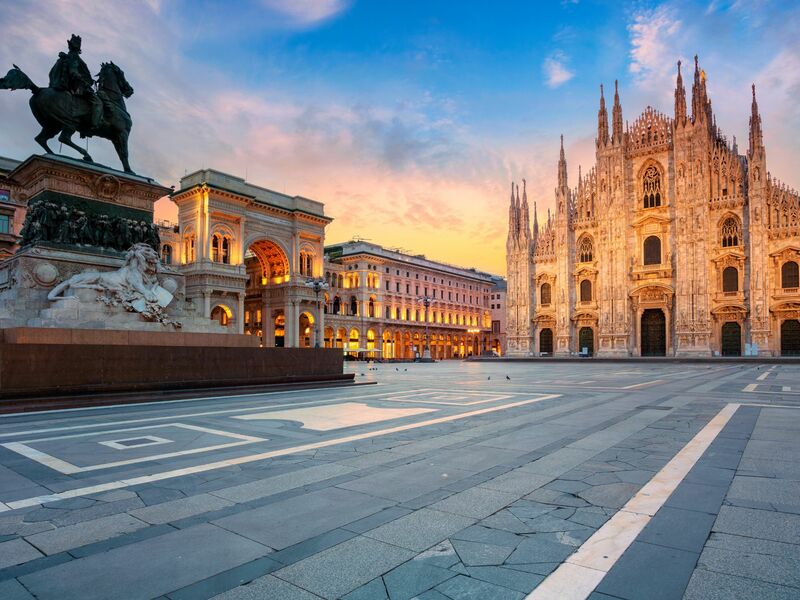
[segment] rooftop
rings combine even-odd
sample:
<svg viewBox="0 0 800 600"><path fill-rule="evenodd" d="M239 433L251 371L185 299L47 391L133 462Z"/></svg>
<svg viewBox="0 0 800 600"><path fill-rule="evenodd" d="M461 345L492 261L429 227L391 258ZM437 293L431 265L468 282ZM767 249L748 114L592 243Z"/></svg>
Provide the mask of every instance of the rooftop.
<svg viewBox="0 0 800 600"><path fill-rule="evenodd" d="M398 249L387 248L364 240L352 240L344 242L325 246L325 254L332 260L364 254L381 258L387 260L404 263L417 268L425 268L436 271L449 273L454 276L459 276L478 280L484 283L492 283L497 276L472 268L467 268L429 259L424 254L414 254Z"/></svg>
<svg viewBox="0 0 800 600"><path fill-rule="evenodd" d="M323 203L300 196L291 196L246 182L243 178L212 169L202 169L182 177L176 194L204 184L214 188L248 198L258 203L290 211L297 211L324 218L330 218L325 216Z"/></svg>

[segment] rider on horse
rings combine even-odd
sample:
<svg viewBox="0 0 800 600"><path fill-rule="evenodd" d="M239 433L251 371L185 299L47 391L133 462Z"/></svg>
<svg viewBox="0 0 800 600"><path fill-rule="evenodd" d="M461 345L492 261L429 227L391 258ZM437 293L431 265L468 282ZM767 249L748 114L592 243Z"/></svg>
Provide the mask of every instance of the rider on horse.
<svg viewBox="0 0 800 600"><path fill-rule="evenodd" d="M89 131L80 133L84 135L89 134L98 128L101 122L103 113L103 103L94 90L94 80L87 65L80 56L81 50L81 37L73 34L68 42L68 53L59 52L59 57L49 74L49 86L57 90L70 92L73 96L86 99L90 107L90 118Z"/></svg>

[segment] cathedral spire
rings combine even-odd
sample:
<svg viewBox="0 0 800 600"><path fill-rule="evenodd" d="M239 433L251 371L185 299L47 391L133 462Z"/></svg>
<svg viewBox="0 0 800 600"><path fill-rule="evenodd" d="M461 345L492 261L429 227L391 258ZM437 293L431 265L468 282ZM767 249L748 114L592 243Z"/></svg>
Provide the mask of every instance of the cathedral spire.
<svg viewBox="0 0 800 600"><path fill-rule="evenodd" d="M538 219L537 203L534 200L533 214L534 212L533 231L533 235L535 239L538 235L539 230Z"/></svg>
<svg viewBox="0 0 800 600"><path fill-rule="evenodd" d="M558 188L561 190L566 190L568 186L567 181L567 166L565 156L563 140L563 133L561 136L561 142L559 159L558 166Z"/></svg>
<svg viewBox="0 0 800 600"><path fill-rule="evenodd" d="M603 86L601 83L600 88L600 107L598 113L598 126L597 145L604 145L608 143L609 139L608 118L608 114L606 108L603 91Z"/></svg>
<svg viewBox="0 0 800 600"><path fill-rule="evenodd" d="M524 239L530 239L530 227L529 208L526 189L526 181L523 177L523 192L521 212L521 227Z"/></svg>
<svg viewBox="0 0 800 600"><path fill-rule="evenodd" d="M678 70L675 93L675 118L676 124L681 125L685 124L687 114L686 95L681 72L681 63L680 59L677 63Z"/></svg>
<svg viewBox="0 0 800 600"><path fill-rule="evenodd" d="M514 183L512 180L511 185L511 195L509 207L509 212L508 235L509 242L516 238L517 227L516 220L516 212L514 190Z"/></svg>
<svg viewBox="0 0 800 600"><path fill-rule="evenodd" d="M763 147L763 138L761 118L756 97L755 83L752 86L752 94L751 115L749 125L749 154L752 156L755 152Z"/></svg>
<svg viewBox="0 0 800 600"><path fill-rule="evenodd" d="M613 139L613 143L617 145L622 143L623 131L623 126L622 111L620 103L618 88L618 81L615 79L615 90L614 105L612 111Z"/></svg>

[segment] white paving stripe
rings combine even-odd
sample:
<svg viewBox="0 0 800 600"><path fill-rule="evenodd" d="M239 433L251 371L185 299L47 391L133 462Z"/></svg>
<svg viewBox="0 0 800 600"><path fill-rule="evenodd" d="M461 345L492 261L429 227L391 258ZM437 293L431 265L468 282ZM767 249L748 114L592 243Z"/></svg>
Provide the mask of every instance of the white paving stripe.
<svg viewBox="0 0 800 600"><path fill-rule="evenodd" d="M665 502L728 422L740 405L735 403L729 403L691 440L622 508L527 596L525 600L584 600L589 597L605 576Z"/></svg>
<svg viewBox="0 0 800 600"><path fill-rule="evenodd" d="M240 457L128 479L119 480L48 495L38 496L6 503L6 507L0 507L0 512L39 505L60 500L95 494L142 484L239 465L331 446L409 430L430 425L459 420L473 416L491 413L560 397L560 394L548 394L526 400L479 409L463 413L435 418L420 422L397 426L353 435Z"/></svg>
<svg viewBox="0 0 800 600"><path fill-rule="evenodd" d="M12 437L45 433L51 432L77 430L129 424L161 421L228 414L242 412L274 410L281 408L292 408L301 406L316 405L322 403L335 403L343 401L341 397L315 400L306 402L294 402L286 404L268 405L263 405L245 408L238 408L207 411L183 414L171 414L166 416L139 418L80 425L47 428L43 428L5 433L0 433L0 437ZM347 400L379 398L389 395L395 396L399 393L411 393L417 390L402 392L385 392L356 396L348 396ZM91 407L92 409L107 408L120 408L120 404L114 407ZM148 404L167 404L173 401L166 401ZM240 396L231 396L219 398L237 398ZM270 392L270 394L278 394L282 392ZM28 417L32 413L23 413ZM81 409L64 409L68 410L83 410Z"/></svg>

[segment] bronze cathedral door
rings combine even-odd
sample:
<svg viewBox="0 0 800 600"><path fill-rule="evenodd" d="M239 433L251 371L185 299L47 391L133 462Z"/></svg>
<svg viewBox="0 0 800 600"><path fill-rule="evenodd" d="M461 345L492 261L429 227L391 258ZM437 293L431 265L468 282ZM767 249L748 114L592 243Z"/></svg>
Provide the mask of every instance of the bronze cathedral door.
<svg viewBox="0 0 800 600"><path fill-rule="evenodd" d="M666 319L664 313L661 309L647 309L643 311L641 319L641 356L666 356Z"/></svg>

